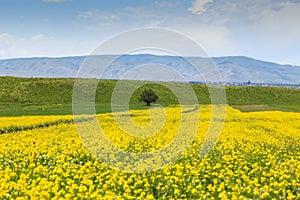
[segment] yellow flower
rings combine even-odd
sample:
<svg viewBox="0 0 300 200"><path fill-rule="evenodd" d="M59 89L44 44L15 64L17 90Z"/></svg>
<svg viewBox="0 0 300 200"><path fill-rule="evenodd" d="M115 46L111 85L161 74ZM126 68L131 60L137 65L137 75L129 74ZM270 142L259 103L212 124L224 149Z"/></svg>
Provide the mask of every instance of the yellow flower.
<svg viewBox="0 0 300 200"><path fill-rule="evenodd" d="M0 134L0 199L168 199L191 199L195 198L206 199L244 199L248 197L256 199L298 199L297 192L300 187L299 181L300 175L300 156L299 152L300 130L300 113L270 111L266 112L253 112L243 113L230 107L226 108L227 115L223 129L213 150L203 157L200 156L207 131L210 127L212 106L206 105L201 106L201 122L195 120L196 113L189 113L189 118L185 118L189 126L198 123L199 127L193 142L176 161L160 169L143 173L128 173L112 168L99 160L86 149L85 145L98 141L96 135L83 143L77 132L76 126L65 120L71 120L74 116L68 116L4 117L0 118L0 130L12 130L9 134ZM115 145L125 151L133 151L140 155L158 150L167 146L174 139L180 126L181 114L181 108L177 106L166 108L167 117L164 121L162 112L153 115L165 123L159 130L153 129L155 133L147 137L136 137L130 134L136 132L135 128L129 127L129 133L119 127L111 113L97 115L97 119L107 138ZM134 122L144 128L151 126L148 110L135 110L130 112ZM125 166L123 162L132 162L134 158L127 157L122 160L115 160L119 156L114 152L105 152L112 163L117 163L120 167ZM145 160L143 164L135 167L147 166L151 168L153 161ZM184 137L174 149L179 150L185 143ZM55 125L42 127L48 123L55 123L60 122ZM122 118L125 112L115 113ZM85 124L90 122L79 122Z"/></svg>
<svg viewBox="0 0 300 200"><path fill-rule="evenodd" d="M197 189L195 188L194 187L191 191L192 195L194 195L198 193Z"/></svg>
<svg viewBox="0 0 300 200"><path fill-rule="evenodd" d="M180 190L176 188L174 191L174 195L177 196L180 194Z"/></svg>

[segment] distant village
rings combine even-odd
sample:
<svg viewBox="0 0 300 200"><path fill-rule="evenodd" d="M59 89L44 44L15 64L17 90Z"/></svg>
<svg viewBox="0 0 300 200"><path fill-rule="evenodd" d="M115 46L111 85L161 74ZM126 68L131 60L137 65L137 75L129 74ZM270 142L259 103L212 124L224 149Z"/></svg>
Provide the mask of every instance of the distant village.
<svg viewBox="0 0 300 200"><path fill-rule="evenodd" d="M246 82L200 82L192 81L189 83L196 84L211 84L215 85L232 86L254 86L271 87L276 87L293 88L300 89L300 84L296 84L278 83L265 83L251 82L250 80Z"/></svg>

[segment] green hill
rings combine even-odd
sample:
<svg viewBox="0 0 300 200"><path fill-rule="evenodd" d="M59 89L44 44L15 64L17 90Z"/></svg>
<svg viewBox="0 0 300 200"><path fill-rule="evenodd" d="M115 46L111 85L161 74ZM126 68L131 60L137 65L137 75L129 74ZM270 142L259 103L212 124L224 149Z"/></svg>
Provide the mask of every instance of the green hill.
<svg viewBox="0 0 300 200"><path fill-rule="evenodd" d="M0 116L36 115L67 114L72 114L72 95L75 79L70 79L28 78L0 77ZM269 110L300 111L300 89L264 87L231 86L226 88L227 104L237 108L243 111ZM173 93L168 89L158 84L148 84L138 89L133 95L130 102L131 108L136 109L141 109L146 108L143 103L139 102L138 97L141 90L146 87L151 88L156 92L159 97L158 103L166 106L177 104L177 99ZM110 111L110 101L112 92L117 82L114 80L100 80L98 84L95 100L96 100L96 108L97 112L106 112ZM195 91L200 103L205 104L211 103L206 85L192 85ZM123 81L131 85L134 81ZM181 84L179 83L171 83L174 84Z"/></svg>

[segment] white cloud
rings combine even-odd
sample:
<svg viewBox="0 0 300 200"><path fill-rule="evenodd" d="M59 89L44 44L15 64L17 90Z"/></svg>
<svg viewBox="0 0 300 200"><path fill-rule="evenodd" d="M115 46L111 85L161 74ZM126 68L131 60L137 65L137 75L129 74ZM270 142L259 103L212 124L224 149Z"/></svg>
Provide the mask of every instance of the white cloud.
<svg viewBox="0 0 300 200"><path fill-rule="evenodd" d="M8 48L9 45L9 41L11 41L12 37L10 34L6 33L2 33L1 35L0 33L0 52L1 52Z"/></svg>
<svg viewBox="0 0 300 200"><path fill-rule="evenodd" d="M295 1L276 0L278 1L270 0L255 1L249 0L240 1L234 0L223 2L215 1L213 9L209 9L199 20L205 20L208 26L223 27L230 31L225 37L218 37L222 39L218 42L229 41L234 44L236 51L231 51L225 48L213 46L213 44L209 44L208 49L212 49L223 54L228 54L228 52L235 52L234 55L245 55L266 60L282 63L289 63L293 64L298 63L300 59L295 59L299 53L300 39L300 23L298 19L300 19L300 4ZM230 43L228 46L231 47Z"/></svg>
<svg viewBox="0 0 300 200"><path fill-rule="evenodd" d="M299 4L289 1L285 2L280 3L280 6L282 7L286 7L295 6Z"/></svg>
<svg viewBox="0 0 300 200"><path fill-rule="evenodd" d="M261 24L261 28L265 27L266 31L270 32L270 31L275 35L283 37L284 39L288 39L290 38L294 40L297 39L299 42L300 28L300 23L298 19L300 19L300 3L295 3L287 2L280 4L281 6L282 7L278 10L269 10L265 12L262 18L259 22Z"/></svg>
<svg viewBox="0 0 300 200"><path fill-rule="evenodd" d="M129 30L130 28L157 27L167 28L171 30L175 30L180 31L188 36L204 47L210 55L222 55L222 52L229 54L236 51L236 46L230 40L230 34L228 29L219 25L219 23L215 24L210 24L206 22L214 19L207 20L202 17L187 12L187 7L178 6L178 2L170 3L163 2L159 3L155 2L152 6L144 7L145 6L137 7L125 7L114 12L107 12L99 10L92 10L78 13L78 18L82 20L86 20L85 28L102 33L104 27L111 32L111 36L116 34L120 31L115 27L125 27L121 30ZM205 10L206 3L212 3L214 0L204 0L195 2L193 11L199 14L200 10ZM104 26L109 22L110 26ZM207 18L208 16L203 17ZM111 16L116 15L118 16Z"/></svg>
<svg viewBox="0 0 300 200"><path fill-rule="evenodd" d="M219 25L231 30L233 38L240 42L242 44L249 43L249 46L253 46L253 44L257 44L257 46L263 45L263 41L270 41L270 44L284 44L281 42L299 42L300 28L299 17L300 19L300 3L280 0L280 1L267 0L259 1L254 1L246 0L239 4L236 0L232 0L229 2L216 5L215 9L211 9L204 18L211 18L211 25L216 25L217 22L223 20L223 24L219 22Z"/></svg>
<svg viewBox="0 0 300 200"><path fill-rule="evenodd" d="M31 40L35 41L44 39L45 37L45 35L43 34L36 34L38 35L33 35L31 38Z"/></svg>
<svg viewBox="0 0 300 200"><path fill-rule="evenodd" d="M279 52L276 54L288 54L289 53L293 54L294 49L299 48L300 44L300 23L298 19L300 19L300 3L284 2L286 3L281 3L279 9L274 10L274 9L265 10L262 15L260 19L256 23L256 24L253 36L256 36L260 42L260 45L265 45L266 50L268 47L272 53ZM295 51L299 52L299 49Z"/></svg>
<svg viewBox="0 0 300 200"><path fill-rule="evenodd" d="M0 59L14 58L29 57L49 57L47 56L55 57L68 56L81 55L85 55L90 53L98 42L99 37L95 40L91 39L89 40L76 38L77 40L76 42L72 37L67 38L55 37L43 34L36 34L26 37L16 35L8 33L0 33Z"/></svg>
<svg viewBox="0 0 300 200"><path fill-rule="evenodd" d="M206 4L211 3L214 1L212 0L195 0L195 3L194 1L193 6L188 9L188 10L194 14L198 14L200 15L202 14L207 10L205 6Z"/></svg>
<svg viewBox="0 0 300 200"><path fill-rule="evenodd" d="M199 45L203 48L203 49L208 55L209 56L214 56L233 55L238 53L239 49L235 41L231 40L230 35L231 35L231 31L223 27L211 26L200 26L196 27L192 27L186 28L181 30L185 35L195 41Z"/></svg>
<svg viewBox="0 0 300 200"><path fill-rule="evenodd" d="M191 5L186 4L186 2L178 0L173 1L169 0L154 1L145 5L136 6L132 4L121 8L112 6L108 11L103 8L84 10L76 10L77 14L77 21L71 21L78 27L79 33L88 34L84 39L70 38L64 36L51 41L49 37L42 34L33 34L24 38L17 37L6 33L0 33L0 56L9 55L21 56L46 54L47 55L65 55L69 53L88 52L80 50L83 45L85 50L93 48L95 44L123 31L134 28L153 27L161 27L181 31L189 36L198 43L204 47L211 56L220 55L247 55L253 57L274 61L285 60L285 62L296 63L296 58L300 64L299 56L300 48L300 21L300 5L299 0L263 0L259 1L247 0L189 0ZM40 0L40 1L57 3L71 1L73 0ZM77 43L80 48L75 48L71 43Z"/></svg>
<svg viewBox="0 0 300 200"><path fill-rule="evenodd" d="M164 21L152 21L150 22L145 24L144 27L162 27L164 23L162 22Z"/></svg>
<svg viewBox="0 0 300 200"><path fill-rule="evenodd" d="M77 17L77 18L79 21L79 26L83 27L88 30L91 31L101 31L103 34L103 28L105 28L107 33L109 30L107 29L110 29L116 26L119 22L121 18L120 16L111 12L109 12L97 9L92 9L94 10L84 11L78 12Z"/></svg>
<svg viewBox="0 0 300 200"><path fill-rule="evenodd" d="M33 35L29 37L22 37L15 35L6 33L2 33L1 35L0 33L0 58L22 57L40 56L44 56L48 54L50 52L59 49L54 47L60 46L53 37L50 37L43 34L39 34Z"/></svg>
<svg viewBox="0 0 300 200"><path fill-rule="evenodd" d="M78 16L80 19L84 19L101 20L117 20L120 18L117 15L106 12L96 9L92 10L83 12L79 12Z"/></svg>
<svg viewBox="0 0 300 200"><path fill-rule="evenodd" d="M1 34L0 35L0 40L4 38L6 38L10 36L8 33L3 33Z"/></svg>
<svg viewBox="0 0 300 200"><path fill-rule="evenodd" d="M176 6L174 2L170 3L172 2L164 1L160 1L158 2L154 2L154 6L160 9L165 8L174 8Z"/></svg>

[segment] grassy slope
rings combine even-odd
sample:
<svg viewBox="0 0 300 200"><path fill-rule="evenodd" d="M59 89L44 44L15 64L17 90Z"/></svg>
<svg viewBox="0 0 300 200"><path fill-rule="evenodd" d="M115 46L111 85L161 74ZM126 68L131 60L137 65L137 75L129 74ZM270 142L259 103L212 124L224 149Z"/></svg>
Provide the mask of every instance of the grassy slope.
<svg viewBox="0 0 300 200"><path fill-rule="evenodd" d="M0 77L0 116L36 115L61 114L72 114L72 96L74 79L45 79L37 78L33 79L6 77ZM284 88L264 87L231 87L226 87L227 103L235 107L244 111L265 110L275 110L300 111L300 90ZM109 112L111 95L117 81L109 80L100 80L97 88L96 99L96 108L97 112ZM143 87L151 87L158 95L160 99L158 103L165 105L177 104L177 99L171 91L160 85L156 84L150 84ZM210 103L209 94L205 85L193 85L200 102L205 104ZM142 103L138 101L138 95L142 87L133 94L131 101L131 108L136 109L141 109L146 108ZM130 85L134 82L127 81L126 84Z"/></svg>

